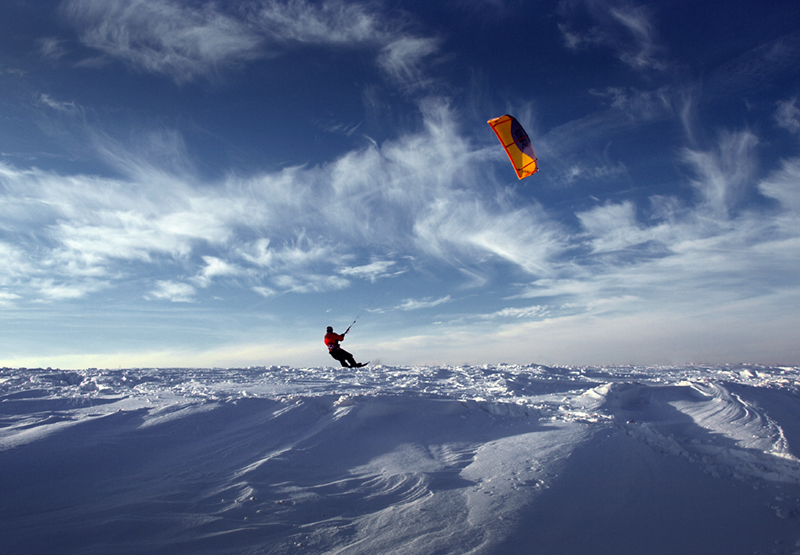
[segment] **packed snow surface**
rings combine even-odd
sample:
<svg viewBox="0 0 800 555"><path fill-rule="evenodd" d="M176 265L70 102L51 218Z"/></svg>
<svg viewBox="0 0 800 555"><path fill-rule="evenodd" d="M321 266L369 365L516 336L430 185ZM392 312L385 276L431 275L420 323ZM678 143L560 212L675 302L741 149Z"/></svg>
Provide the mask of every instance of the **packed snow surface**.
<svg viewBox="0 0 800 555"><path fill-rule="evenodd" d="M133 553L406 554L800 554L800 367L731 366L558 368L537 366L391 367L379 366L356 369L265 367L238 369L133 369L103 370L3 369L0 373L0 553L101 554Z"/></svg>

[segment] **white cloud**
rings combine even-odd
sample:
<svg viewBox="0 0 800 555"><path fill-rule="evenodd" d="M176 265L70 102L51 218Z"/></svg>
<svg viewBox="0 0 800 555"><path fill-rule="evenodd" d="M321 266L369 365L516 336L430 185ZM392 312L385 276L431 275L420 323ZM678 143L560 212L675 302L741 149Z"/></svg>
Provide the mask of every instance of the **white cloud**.
<svg viewBox="0 0 800 555"><path fill-rule="evenodd" d="M800 220L800 159L794 158L783 162L781 167L776 171L766 180L759 184L760 191L764 194L779 201L782 207L787 211L786 214Z"/></svg>
<svg viewBox="0 0 800 555"><path fill-rule="evenodd" d="M421 70L421 61L425 58L438 51L439 45L437 39L430 38L402 37L386 45L379 55L378 62L381 68L396 82L412 88L418 88L427 85L429 81Z"/></svg>
<svg viewBox="0 0 800 555"><path fill-rule="evenodd" d="M438 50L438 40L404 33L402 19L384 17L368 4L328 1L319 3L302 0L250 0L228 10L214 2L182 4L174 0L69 0L63 8L68 18L78 30L82 43L111 58L121 60L138 70L169 75L179 84L199 78L217 79L222 71L258 59L277 55L297 43L349 46L361 46L376 49L377 63L395 83L414 88L426 83L422 69L422 60ZM48 41L48 52L54 52L55 43Z"/></svg>
<svg viewBox="0 0 800 555"><path fill-rule="evenodd" d="M151 183L163 187L174 186L177 176L184 180L197 179L196 171L192 163L183 138L177 131L164 128L152 128L144 130L134 128L129 130L124 144L108 134L91 129L88 132L88 143L96 155L107 164L134 182Z"/></svg>
<svg viewBox="0 0 800 555"><path fill-rule="evenodd" d="M106 288L108 284L104 282L91 279L67 283L57 281L51 278L36 278L31 281L31 287L39 293L45 300L62 300L79 299L99 290Z"/></svg>
<svg viewBox="0 0 800 555"><path fill-rule="evenodd" d="M444 259L473 276L486 256L498 256L530 273L548 273L551 259L564 249L564 239L538 206L522 203L513 195L487 199L486 175L481 169L482 159L461 136L447 102L429 98L421 104L425 125L421 131L346 154L324 166L287 168L277 172L241 177L232 173L217 183L199 183L179 136L167 131L141 134L130 149L98 133L94 143L105 160L123 173L124 180L79 174L67 176L35 169L22 170L0 163L0 181L5 193L0 215L14 230L11 245L24 238L31 243L29 259L15 279L56 274L94 288L94 280L120 284L145 276L163 283L150 298L194 299L198 291L171 287L177 274L201 290L220 277L241 277L240 286L265 295L284 292L305 293L343 289L355 277L373 280L399 271L399 257L421 253ZM157 147L141 147L152 137ZM16 251L22 262L26 248Z"/></svg>
<svg viewBox="0 0 800 555"><path fill-rule="evenodd" d="M298 238L286 242L283 246L276 248L270 246L271 240L267 238L262 238L239 249L239 255L248 262L258 267L268 269L275 272L280 272L292 268L308 268L320 263L330 261L331 254L334 249L331 245L326 244L324 239L320 239L320 243L316 243L302 233Z"/></svg>
<svg viewBox="0 0 800 555"><path fill-rule="evenodd" d="M622 61L637 69L653 68L662 70L666 65L659 59L660 49L657 45L656 32L650 20L650 14L646 7L622 6L610 9L611 16L623 26L631 34L633 46L628 48L620 47L619 55Z"/></svg>
<svg viewBox="0 0 800 555"><path fill-rule="evenodd" d="M213 78L220 69L262 56L259 48L262 39L247 23L216 10L213 4L187 6L168 0L72 0L63 6L67 17L79 28L81 41L88 46L98 50L113 58L121 59L140 70L171 75L178 83L188 81L198 76Z"/></svg>
<svg viewBox="0 0 800 555"><path fill-rule="evenodd" d="M580 179L590 179L601 180L615 178L626 174L628 170L622 162L618 162L613 165L604 165L590 166L582 162L577 162L566 169L565 174L565 182L572 183Z"/></svg>
<svg viewBox="0 0 800 555"><path fill-rule="evenodd" d="M25 258L15 246L17 271L32 277L55 274L66 278L86 282L85 286L56 286L52 283L40 289L47 297L76 297L96 289L94 279L117 280L125 263L125 273L136 270L126 263L135 262L157 265L164 259L182 259L189 256L198 244L223 245L230 234L238 203L218 202L216 195L209 197L195 192L173 176L169 187L161 187L163 181L133 183L80 175L65 177L39 170L17 170L13 167L0 165L0 183L4 186L5 196L0 212L18 240L26 240L30 245L29 253Z"/></svg>
<svg viewBox="0 0 800 555"><path fill-rule="evenodd" d="M254 20L265 33L269 40L283 42L291 41L322 44L338 43L347 44L377 41L386 32L377 16L363 4L332 1L314 3L303 0L292 0L286 1L267 0L250 4L255 13Z"/></svg>
<svg viewBox="0 0 800 555"><path fill-rule="evenodd" d="M416 226L419 245L429 253L446 260L458 259L462 254L479 261L485 255L492 255L504 260L533 275L549 275L553 270L551 265L568 247L565 236L559 229L559 225L551 221L540 207L533 205L520 207L497 205L493 206L485 199L453 191L434 202L420 217Z"/></svg>
<svg viewBox="0 0 800 555"><path fill-rule="evenodd" d="M279 293L277 291L271 288L263 286L257 286L252 288L255 292L262 296L266 298L270 298L275 296Z"/></svg>
<svg viewBox="0 0 800 555"><path fill-rule="evenodd" d="M348 287L351 283L347 280L337 276L313 274L303 274L299 275L279 275L272 278L273 283L281 289L287 292L298 293L316 293L339 290Z"/></svg>
<svg viewBox="0 0 800 555"><path fill-rule="evenodd" d="M22 298L16 294L3 291L0 291L0 307L9 307L13 306L15 300Z"/></svg>
<svg viewBox="0 0 800 555"><path fill-rule="evenodd" d="M635 69L640 70L654 69L662 71L666 66L656 30L651 20L653 15L646 6L635 6L629 3L603 0L562 0L559 5L559 14L567 20L558 26L563 36L566 48L577 51L583 47L594 46L602 46L612 49L620 60ZM577 18L585 10L593 24L589 27L578 28Z"/></svg>
<svg viewBox="0 0 800 555"><path fill-rule="evenodd" d="M161 300L168 300L172 302L193 302L196 291L194 287L188 284L175 282L170 280L161 280L156 282L156 288L150 292L147 298Z"/></svg>
<svg viewBox="0 0 800 555"><path fill-rule="evenodd" d="M790 33L757 45L751 49L723 63L705 76L703 85L704 97L715 93L727 95L750 95L755 87L759 89L765 84L773 82L782 75L793 75L796 71L797 64L800 57L800 43L797 36Z"/></svg>
<svg viewBox="0 0 800 555"><path fill-rule="evenodd" d="M24 249L12 244L0 241L0 258L3 262L0 266L0 286L10 285L15 283L20 279L32 278L35 274L35 266L30 262L30 257ZM0 215L4 215L2 208L2 203L0 203Z"/></svg>
<svg viewBox="0 0 800 555"><path fill-rule="evenodd" d="M717 147L710 151L702 151L685 149L683 153L684 161L691 165L698 177L690 182L700 194L705 208L720 217L729 215L731 211L737 208L747 189L751 185L756 166L755 149L758 143L757 137L749 131L736 132L721 132Z"/></svg>
<svg viewBox="0 0 800 555"><path fill-rule="evenodd" d="M449 295L438 299L427 298L421 299L406 299L399 305L394 308L405 311L416 310L431 308L447 303L451 302L451 298Z"/></svg>
<svg viewBox="0 0 800 555"><path fill-rule="evenodd" d="M800 109L796 104L798 98L792 98L792 99L778 102L775 117L777 124L781 127L793 133L797 133L800 132Z"/></svg>
<svg viewBox="0 0 800 555"><path fill-rule="evenodd" d="M628 171L625 162L608 157L607 147L619 137L623 140L631 133L642 129L644 125L667 121L678 113L689 118L682 110L688 105L685 90L675 90L669 87L660 87L654 90L642 91L634 88L610 87L602 90L590 89L589 93L602 101L608 108L593 111L583 117L568 121L552 128L535 139L536 151L540 159L549 161L548 174L566 183L572 183L580 179L607 179L625 175Z"/></svg>
<svg viewBox="0 0 800 555"><path fill-rule="evenodd" d="M38 39L39 50L43 57L52 60L57 60L66 54L66 51L63 45L64 41L51 37Z"/></svg>
<svg viewBox="0 0 800 555"><path fill-rule="evenodd" d="M761 297L768 305L783 297L790 307L796 301L796 277L800 270L800 161L791 158L761 182L755 179L757 137L748 131L720 133L716 145L704 150L685 150L682 159L695 174L688 182L699 192L693 203L676 197L652 196L649 207L639 207L631 201L608 203L576 214L584 232L570 236L574 245L589 248L576 250L568 263L562 258L551 258L553 273L521 287L520 297L546 300L552 322L581 315L636 314L655 313L667 305L672 318L686 317L699 318L718 307ZM749 202L759 193L776 201L774 205Z"/></svg>
<svg viewBox="0 0 800 555"><path fill-rule="evenodd" d="M374 282L378 279L390 275L390 269L396 265L396 261L386 260L379 260L366 265L342 268L338 271L342 275L366 279Z"/></svg>
<svg viewBox="0 0 800 555"><path fill-rule="evenodd" d="M394 83L414 89L425 85L429 82L423 71L423 60L439 50L439 39L411 35L404 32L405 22L399 19L382 15L368 4L334 1L315 3L302 0L292 0L285 2L272 0L261 2L257 10L257 22L269 42L289 43L294 42L321 44L378 46L377 64Z"/></svg>
<svg viewBox="0 0 800 555"><path fill-rule="evenodd" d="M49 257L42 262L50 266L61 267L63 272L72 275L105 275L116 260L151 262L159 256L182 257L191 253L195 244L200 241L218 245L225 242L230 233L231 206L194 193L178 180L173 180L172 187L162 188L156 183L135 184L84 176L63 177L35 170L30 172L16 172L7 181L11 206L18 205L11 218L33 228L35 233L50 242Z"/></svg>
<svg viewBox="0 0 800 555"><path fill-rule="evenodd" d="M670 116L672 114L674 101L672 93L668 87L663 87L650 91L643 91L618 87L610 87L602 91L593 90L589 92L596 96L609 99L611 107L621 112L638 123L652 121Z"/></svg>
<svg viewBox="0 0 800 555"><path fill-rule="evenodd" d="M54 110L65 113L73 113L77 111L78 107L74 101L67 102L54 100L49 94L41 94L39 98L40 103Z"/></svg>
<svg viewBox="0 0 800 555"><path fill-rule="evenodd" d="M686 302L721 300L705 291L716 289L734 297L774 286L756 265L780 275L777 255L785 267L797 251L798 165L794 159L760 185L759 192L779 202L782 211L756 218L741 200L754 189L756 138L750 131L721 133L715 147L683 151L682 159L694 173L690 184L699 192L696 204L672 197L653 197L649 209L627 201L608 203L576 214L580 230L553 220L542 206L492 182L483 153L468 142L456 124L458 119L444 100L428 99L420 105L425 124L418 132L350 152L323 166L289 168L250 176L229 175L216 183L197 182L179 136L168 132L153 133L161 153L135 145L130 150L107 140L101 149L105 159L123 171L124 180L84 175L61 175L36 169L21 170L0 162L0 182L5 196L0 208L8 254L15 260L14 270L0 270L6 292L24 298L77 298L103 288L123 287L136 279L156 284L146 298L185 302L199 299L211 283L229 276L223 285L270 298L283 294L337 291L349 287L353 278L374 280L400 270L400 253L411 255L417 268L445 261L471 282L485 285L500 273L495 262L502 259L525 298L548 298L548 317L604 310L629 311L648 296L665 302L684 295ZM436 306L451 301L450 297L407 299L395 307L406 310ZM497 317L537 318L536 308L499 310ZM652 218L639 218L640 209Z"/></svg>
<svg viewBox="0 0 800 555"><path fill-rule="evenodd" d="M618 204L609 204L576 214L582 225L591 238L593 253L619 251L639 244L649 240L652 236L646 229L637 222L635 207L632 202L628 201Z"/></svg>
<svg viewBox="0 0 800 555"><path fill-rule="evenodd" d="M504 318L516 318L521 319L542 318L548 315L549 312L547 306L536 305L519 308L505 308L484 317L485 319Z"/></svg>
<svg viewBox="0 0 800 555"><path fill-rule="evenodd" d="M205 265L201 270L199 274L192 279L200 287L204 288L209 286L216 277L235 276L242 274L242 270L236 266L214 256L203 256L202 258Z"/></svg>

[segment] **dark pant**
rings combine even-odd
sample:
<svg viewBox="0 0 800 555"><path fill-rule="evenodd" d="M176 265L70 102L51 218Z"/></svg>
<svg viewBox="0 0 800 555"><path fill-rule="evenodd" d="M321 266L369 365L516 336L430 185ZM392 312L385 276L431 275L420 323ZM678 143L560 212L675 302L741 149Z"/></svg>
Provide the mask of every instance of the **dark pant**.
<svg viewBox="0 0 800 555"><path fill-rule="evenodd" d="M339 361L343 367L353 367L358 366L352 354L340 348L334 348L329 351L330 355L335 359Z"/></svg>

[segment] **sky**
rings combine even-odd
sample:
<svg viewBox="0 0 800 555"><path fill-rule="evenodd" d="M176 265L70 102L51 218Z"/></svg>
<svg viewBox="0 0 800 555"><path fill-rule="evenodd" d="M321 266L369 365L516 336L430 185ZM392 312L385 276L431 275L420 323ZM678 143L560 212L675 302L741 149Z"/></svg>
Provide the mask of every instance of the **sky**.
<svg viewBox="0 0 800 555"><path fill-rule="evenodd" d="M343 345L361 360L401 365L532 363L578 365L712 363L800 364L800 4L793 2L566 0L317 1L295 0L9 0L0 8L0 367L149 367L319 366L334 364L321 340L329 324L340 332L355 322ZM517 118L531 137L541 171L520 181L487 121L507 113Z"/></svg>

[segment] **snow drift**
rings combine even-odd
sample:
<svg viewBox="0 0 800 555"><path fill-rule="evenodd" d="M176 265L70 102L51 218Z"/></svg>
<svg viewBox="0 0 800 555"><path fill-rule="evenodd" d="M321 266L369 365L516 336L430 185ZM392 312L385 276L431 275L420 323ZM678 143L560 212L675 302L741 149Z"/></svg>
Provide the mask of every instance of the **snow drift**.
<svg viewBox="0 0 800 555"><path fill-rule="evenodd" d="M800 404L797 367L727 366L576 368L501 365L477 367L343 368L151 369L100 370L2 369L0 381L0 553L56 553L483 554L800 553Z"/></svg>

